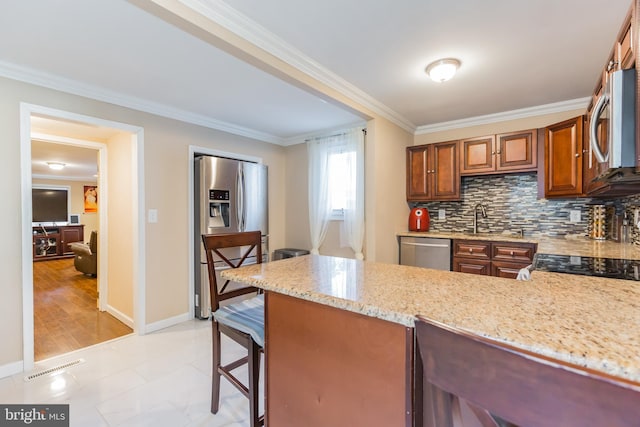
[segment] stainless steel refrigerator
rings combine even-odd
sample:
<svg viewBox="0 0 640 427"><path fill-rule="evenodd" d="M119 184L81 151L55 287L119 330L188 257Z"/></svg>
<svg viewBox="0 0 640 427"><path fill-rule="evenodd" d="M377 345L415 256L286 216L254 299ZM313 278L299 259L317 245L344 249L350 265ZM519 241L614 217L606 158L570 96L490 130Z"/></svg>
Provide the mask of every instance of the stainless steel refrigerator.
<svg viewBox="0 0 640 427"><path fill-rule="evenodd" d="M211 314L211 308L206 258L201 238L201 234L217 234L246 231L262 231L262 251L263 263L268 257L268 209L267 186L267 167L261 164L218 157L201 155L195 157L194 195L195 231L194 241L195 247L195 275L195 318L208 319ZM226 249L225 256L232 260L241 258L242 249ZM255 263L257 254L253 254L244 263ZM218 272L226 268L221 260L216 268Z"/></svg>

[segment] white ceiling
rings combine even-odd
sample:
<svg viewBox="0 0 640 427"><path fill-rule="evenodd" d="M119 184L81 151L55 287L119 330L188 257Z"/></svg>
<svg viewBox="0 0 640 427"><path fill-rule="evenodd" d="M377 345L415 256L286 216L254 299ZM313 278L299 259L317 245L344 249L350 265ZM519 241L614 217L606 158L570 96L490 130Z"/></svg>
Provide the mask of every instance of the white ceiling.
<svg viewBox="0 0 640 427"><path fill-rule="evenodd" d="M253 0L227 0L230 5L331 71L361 89L417 126L421 126L582 98L591 94L631 3L627 0L515 0L401 0L327 0L302 3L298 0L257 1ZM430 81L423 71L430 62L445 57L459 58L462 65L455 79L443 84Z"/></svg>
<svg viewBox="0 0 640 427"><path fill-rule="evenodd" d="M556 103L572 107L583 105L593 89L631 1L627 0L539 0L532 1L488 0L429 1L425 0L326 0L306 3L298 0L226 0L180 0L185 5L197 9L232 30L243 29L243 37L284 58L295 58L295 65L313 71L315 77L329 83L408 130L421 133L445 123ZM0 16L0 75L10 77L283 145L300 141L302 136L363 122L364 118L336 103L323 101L318 95L289 84L217 48L148 12L152 0L59 0L34 3L22 0L3 0ZM429 62L442 57L457 57L463 64L455 79L442 84L431 82L422 72Z"/></svg>

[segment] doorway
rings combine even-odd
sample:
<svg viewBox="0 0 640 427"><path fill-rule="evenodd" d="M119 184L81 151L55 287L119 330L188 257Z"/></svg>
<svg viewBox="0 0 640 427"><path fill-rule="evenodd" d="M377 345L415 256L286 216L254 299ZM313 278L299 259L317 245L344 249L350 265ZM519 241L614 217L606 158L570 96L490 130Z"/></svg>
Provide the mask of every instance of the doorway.
<svg viewBox="0 0 640 427"><path fill-rule="evenodd" d="M32 135L38 135L32 142L31 148L33 197L32 201L34 250L33 255L34 335L34 360L39 361L133 333L132 328L106 311L100 311L98 285L101 281L97 264L100 209L103 203L102 193L98 204L98 166L100 153L108 150L107 145L64 137L63 143L57 142L61 135L50 135L45 132L56 129L61 133L73 134L78 125L70 126L48 118L32 117Z"/></svg>
<svg viewBox="0 0 640 427"><path fill-rule="evenodd" d="M99 171L96 187L102 188L97 225L100 235L97 246L97 258L100 272L95 284L99 292L99 312L113 316L131 328L134 332L143 333L141 325L144 314L144 298L137 297L144 294L144 271L139 267L144 251L144 231L139 213L143 211L143 203L138 195L143 194L143 183L141 170L142 146L142 128L129 125L23 103L21 107L21 140L23 228L23 330L24 338L23 359L25 371L34 368L34 290L33 235L31 190L35 176L31 177L31 140L36 139L52 143L90 148L98 152ZM121 174L127 175L131 186L130 192L122 197L115 197L116 201L109 203L109 167ZM127 241L123 242L117 239L110 244L110 235L124 227L128 230ZM126 245L129 256L124 261L118 258L119 249ZM106 150L108 145L113 153L126 152L121 161ZM123 269L129 273L126 280L120 280L119 273ZM109 277L115 277L114 285L109 286ZM119 301L109 297L112 292L119 297ZM59 261L74 261L63 257ZM90 136L82 132L92 132ZM115 222L116 226L107 226ZM122 302L123 294L126 301ZM108 208L110 203L113 209Z"/></svg>

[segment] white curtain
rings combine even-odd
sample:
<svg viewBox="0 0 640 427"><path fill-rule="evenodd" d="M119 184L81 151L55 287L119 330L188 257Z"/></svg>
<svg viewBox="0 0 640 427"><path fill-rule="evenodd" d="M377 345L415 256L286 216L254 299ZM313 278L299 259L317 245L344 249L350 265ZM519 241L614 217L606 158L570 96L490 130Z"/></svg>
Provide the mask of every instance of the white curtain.
<svg viewBox="0 0 640 427"><path fill-rule="evenodd" d="M327 230L331 214L331 207L329 203L328 190L328 173L329 155L331 151L331 147L338 142L338 137L329 137L321 139L317 138L307 142L308 151L309 175L308 199L311 242L312 245L311 254L319 254L319 248L324 240Z"/></svg>
<svg viewBox="0 0 640 427"><path fill-rule="evenodd" d="M310 230L312 247L311 253L318 254L321 245L325 238L332 211L329 195L329 159L331 155L340 152L353 152L355 161L350 162L345 184L350 186L352 193L347 199L344 209L344 229L349 245L353 249L356 259L363 259L362 251L364 236L364 136L360 127L328 137L316 138L307 142L309 161L309 210Z"/></svg>
<svg viewBox="0 0 640 427"><path fill-rule="evenodd" d="M349 171L349 181L354 183L355 194L347 202L344 213L344 226L348 241L355 254L355 258L360 260L364 259L362 251L365 231L364 216L364 132L360 129L353 129L345 133L345 150L355 152L355 162L351 163L351 167Z"/></svg>

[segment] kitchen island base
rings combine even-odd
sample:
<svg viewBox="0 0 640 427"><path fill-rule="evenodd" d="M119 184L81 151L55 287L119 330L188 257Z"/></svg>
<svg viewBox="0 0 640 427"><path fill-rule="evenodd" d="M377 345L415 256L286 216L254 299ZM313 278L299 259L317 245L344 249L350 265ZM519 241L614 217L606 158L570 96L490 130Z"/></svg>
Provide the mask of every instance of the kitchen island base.
<svg viewBox="0 0 640 427"><path fill-rule="evenodd" d="M266 425L282 427L371 426L413 426L413 385L414 329L399 324L273 292L266 292L265 307Z"/></svg>

